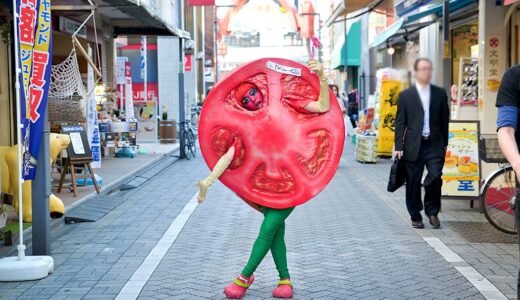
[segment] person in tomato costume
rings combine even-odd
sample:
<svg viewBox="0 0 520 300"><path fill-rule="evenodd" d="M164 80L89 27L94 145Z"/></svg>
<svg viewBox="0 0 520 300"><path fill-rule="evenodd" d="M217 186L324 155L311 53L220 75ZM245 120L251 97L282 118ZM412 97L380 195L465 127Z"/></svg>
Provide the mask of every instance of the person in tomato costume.
<svg viewBox="0 0 520 300"><path fill-rule="evenodd" d="M341 110L330 89L321 65L316 60L310 60L306 66L293 61L275 58L266 58L249 63L235 70L212 89L202 108L199 124L199 140L205 161L212 170L209 176L197 183L199 188L198 201L202 203L210 186L218 179L247 203L265 216L247 263L238 277L223 290L227 298L241 299L255 279L253 274L267 253L271 251L280 279L272 293L276 298L292 298L293 286L287 265L285 234L285 221L295 207L313 198L329 183L336 171L342 154L345 134Z"/></svg>

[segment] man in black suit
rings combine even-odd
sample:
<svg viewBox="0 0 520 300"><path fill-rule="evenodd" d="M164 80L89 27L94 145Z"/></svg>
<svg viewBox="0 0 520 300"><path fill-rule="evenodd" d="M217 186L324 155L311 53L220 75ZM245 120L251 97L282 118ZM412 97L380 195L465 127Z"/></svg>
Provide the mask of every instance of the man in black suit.
<svg viewBox="0 0 520 300"><path fill-rule="evenodd" d="M449 110L446 92L441 88L430 84L433 67L432 62L425 58L420 58L415 62L414 67L416 82L413 86L401 92L399 96L395 127L395 154L399 159L404 158L406 169L406 204L414 228L424 228L421 212L423 208L421 197L421 181L425 165L428 173L424 181L425 194L424 199L424 207L430 223L435 228L441 227L438 215L441 205L442 172L448 139Z"/></svg>

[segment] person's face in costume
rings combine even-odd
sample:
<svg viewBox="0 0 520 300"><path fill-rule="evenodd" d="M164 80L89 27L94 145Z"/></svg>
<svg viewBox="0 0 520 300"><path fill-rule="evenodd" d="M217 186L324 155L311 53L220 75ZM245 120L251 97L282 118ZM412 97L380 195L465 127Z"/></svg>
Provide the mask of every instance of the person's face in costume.
<svg viewBox="0 0 520 300"><path fill-rule="evenodd" d="M248 110L253 111L257 110L262 106L263 102L263 96L261 92L256 87L252 85L248 85L248 87L245 92L242 96L241 98L241 102L242 106Z"/></svg>

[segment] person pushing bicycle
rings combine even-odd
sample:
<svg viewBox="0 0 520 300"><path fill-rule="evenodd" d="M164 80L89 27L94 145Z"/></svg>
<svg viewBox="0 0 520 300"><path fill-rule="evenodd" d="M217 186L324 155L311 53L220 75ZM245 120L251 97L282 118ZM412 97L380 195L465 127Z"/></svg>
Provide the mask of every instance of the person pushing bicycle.
<svg viewBox="0 0 520 300"><path fill-rule="evenodd" d="M518 130L518 123L520 111L520 65L516 65L507 70L502 79L497 96L496 105L498 109L497 124L498 139L501 150L515 172L517 180L516 184L517 190L517 198L520 185L519 181L520 177L520 154L519 150L520 138L520 131ZM515 219L518 232L519 216L520 205L515 205ZM520 270L519 270L517 282L517 296L520 300Z"/></svg>

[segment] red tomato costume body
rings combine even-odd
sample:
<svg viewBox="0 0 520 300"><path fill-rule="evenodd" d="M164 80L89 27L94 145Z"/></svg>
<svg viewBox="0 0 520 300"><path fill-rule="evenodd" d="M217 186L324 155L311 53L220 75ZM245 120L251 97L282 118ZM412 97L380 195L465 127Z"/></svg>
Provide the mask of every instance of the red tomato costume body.
<svg viewBox="0 0 520 300"><path fill-rule="evenodd" d="M214 87L203 104L199 124L199 137L202 153L208 166L212 169L222 155L234 144L236 153L228 170L219 178L225 185L245 200L261 206L278 209L293 207L304 203L312 198L325 188L335 174L342 154L345 135L342 113L333 93L329 90L330 110L325 113L311 113L303 109L310 101L316 101L319 95L320 85L318 77L302 64L290 60L275 58L265 58L247 64L235 70ZM256 87L263 98L261 106L255 110L248 110L241 104L244 85ZM256 103L253 98L251 105Z"/></svg>

